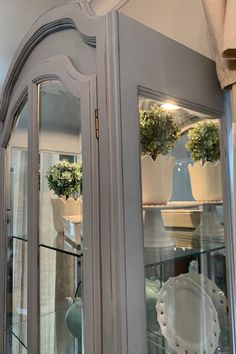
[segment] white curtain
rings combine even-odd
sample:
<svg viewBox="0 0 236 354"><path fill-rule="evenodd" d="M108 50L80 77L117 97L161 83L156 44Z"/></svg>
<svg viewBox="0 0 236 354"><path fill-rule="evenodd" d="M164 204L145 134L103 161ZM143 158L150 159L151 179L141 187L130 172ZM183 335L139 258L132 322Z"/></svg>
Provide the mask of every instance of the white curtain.
<svg viewBox="0 0 236 354"><path fill-rule="evenodd" d="M236 10L236 0L202 0L204 8L208 26L210 37L211 42L215 57L217 73L219 81L221 85L222 89L231 85L235 84L236 80Z"/></svg>
<svg viewBox="0 0 236 354"><path fill-rule="evenodd" d="M229 93L232 118L232 135L229 139L229 143L231 143L233 148L233 165L234 177L236 174L236 0L202 0L208 26L211 41L214 52L217 72L218 78L222 89L227 89ZM229 109L226 106L226 111Z"/></svg>
<svg viewBox="0 0 236 354"><path fill-rule="evenodd" d="M228 131L228 142L231 156L229 161L230 171L230 186L232 201L231 207L234 218L233 230L234 234L234 238L231 242L230 246L235 252L236 232L236 227L235 223L236 217L236 198L235 187L236 165L236 0L202 0L208 25L211 40L215 55L216 66L218 78L222 89L226 89L226 103L225 108L226 114L230 111L232 120L232 121L227 124L231 125ZM236 268L236 253L234 259L235 264L234 265Z"/></svg>

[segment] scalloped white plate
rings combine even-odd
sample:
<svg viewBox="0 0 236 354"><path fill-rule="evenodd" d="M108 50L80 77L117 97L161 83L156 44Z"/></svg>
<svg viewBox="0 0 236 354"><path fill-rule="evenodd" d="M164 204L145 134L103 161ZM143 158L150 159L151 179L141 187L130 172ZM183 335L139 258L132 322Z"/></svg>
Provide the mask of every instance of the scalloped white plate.
<svg viewBox="0 0 236 354"><path fill-rule="evenodd" d="M221 334L221 342L224 341L224 337L228 338L229 334L229 322L228 305L226 297L223 291L216 285L214 281L208 278L202 274L194 273L187 273L182 275L185 277L190 279L205 290L212 300L213 303L218 314L220 328Z"/></svg>
<svg viewBox="0 0 236 354"><path fill-rule="evenodd" d="M218 316L217 312L211 299L201 287L189 278L180 275L174 278L170 278L162 287L157 297L157 318L161 328L162 333L171 348L178 354L213 354L218 346L220 331Z"/></svg>

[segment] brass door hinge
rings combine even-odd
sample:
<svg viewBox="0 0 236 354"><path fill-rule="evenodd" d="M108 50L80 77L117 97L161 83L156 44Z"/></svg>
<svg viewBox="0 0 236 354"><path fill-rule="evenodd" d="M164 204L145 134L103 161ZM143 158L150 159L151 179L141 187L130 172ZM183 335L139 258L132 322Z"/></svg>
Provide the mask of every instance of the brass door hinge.
<svg viewBox="0 0 236 354"><path fill-rule="evenodd" d="M99 122L98 109L95 109L95 129L96 139L99 139Z"/></svg>

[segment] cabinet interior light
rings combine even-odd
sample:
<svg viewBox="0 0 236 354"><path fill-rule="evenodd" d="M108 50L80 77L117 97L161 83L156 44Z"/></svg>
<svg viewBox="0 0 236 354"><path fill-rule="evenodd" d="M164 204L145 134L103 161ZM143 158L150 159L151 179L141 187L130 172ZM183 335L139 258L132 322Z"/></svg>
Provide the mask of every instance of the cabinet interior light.
<svg viewBox="0 0 236 354"><path fill-rule="evenodd" d="M177 105L170 103L165 103L161 105L161 107L167 110L177 110L179 107Z"/></svg>

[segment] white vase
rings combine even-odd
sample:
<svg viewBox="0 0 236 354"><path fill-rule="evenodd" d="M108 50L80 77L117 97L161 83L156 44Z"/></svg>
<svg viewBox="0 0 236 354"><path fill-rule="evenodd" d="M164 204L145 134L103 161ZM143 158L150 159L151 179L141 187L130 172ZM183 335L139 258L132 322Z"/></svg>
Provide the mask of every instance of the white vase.
<svg viewBox="0 0 236 354"><path fill-rule="evenodd" d="M173 170L175 161L174 157L167 157L159 154L157 158L154 162L151 157L146 155L142 157L141 163L142 169L142 186L143 204L164 204L168 202L171 196L172 191L173 179Z"/></svg>
<svg viewBox="0 0 236 354"><path fill-rule="evenodd" d="M167 235L163 222L160 209L149 209L147 205L165 204L169 201L172 192L173 178L173 170L175 161L174 157L167 157L160 154L155 161L149 156L142 157L142 185L143 201L145 213L144 226L144 247L164 248L175 247L175 241Z"/></svg>
<svg viewBox="0 0 236 354"><path fill-rule="evenodd" d="M146 207L143 209L145 210L144 225L144 247L149 248L173 248L177 245L174 239L168 235L164 226L162 217L160 209L153 209Z"/></svg>
<svg viewBox="0 0 236 354"><path fill-rule="evenodd" d="M203 165L199 162L192 164L188 164L188 168L190 176L192 193L193 196L196 201L217 201L222 200L222 196L221 173L221 166L219 161L215 165L211 162L207 162Z"/></svg>
<svg viewBox="0 0 236 354"><path fill-rule="evenodd" d="M69 199L65 200L62 198L52 198L51 201L53 213L53 219L54 227L57 232L62 233L64 232L64 221L63 217L65 216L80 215L82 214L82 203L80 198L79 197L76 201L74 198L67 198Z"/></svg>
<svg viewBox="0 0 236 354"><path fill-rule="evenodd" d="M216 243L220 242L224 242L224 229L219 220L218 219L216 205L206 204L203 206L203 210L201 220L199 225L195 230L193 233L192 241L192 245L195 247L199 248L204 247L205 244L209 244L209 242Z"/></svg>

